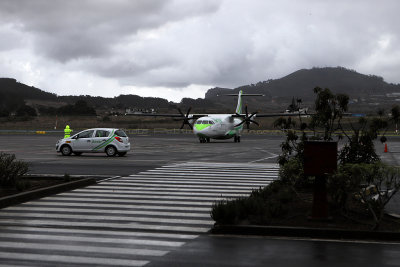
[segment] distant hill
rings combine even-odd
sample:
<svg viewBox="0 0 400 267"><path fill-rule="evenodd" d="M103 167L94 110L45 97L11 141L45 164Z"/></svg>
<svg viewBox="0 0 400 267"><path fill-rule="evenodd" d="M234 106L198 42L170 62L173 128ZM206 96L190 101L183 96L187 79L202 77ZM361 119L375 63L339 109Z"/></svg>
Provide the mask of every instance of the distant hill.
<svg viewBox="0 0 400 267"><path fill-rule="evenodd" d="M322 68L302 69L276 80L269 80L250 85L242 86L231 90L230 93L237 92L242 89L247 93L262 93L269 97L291 97L314 98L313 89L316 87L327 88L336 93L345 93L352 97L368 96L374 94L383 94L387 93L400 92L400 84L396 85L387 83L380 77L373 75L366 75L358 73L356 71L347 69L342 67L328 67ZM227 88L213 88L208 91L205 97L211 99L220 94L226 94Z"/></svg>
<svg viewBox="0 0 400 267"><path fill-rule="evenodd" d="M9 94L14 95L20 97L24 99L50 100L57 100L57 95L53 93L49 93L37 88L23 84L18 82L14 79L10 78L0 78L0 93L4 94L5 95Z"/></svg>
<svg viewBox="0 0 400 267"><path fill-rule="evenodd" d="M48 109L42 107L44 106L51 107L53 113L55 108L59 108L66 105L73 105L79 101L83 100L91 107L105 110L118 109L123 110L126 108L131 107L143 109L144 108L163 108L168 109L171 104L168 100L162 98L150 97L142 97L135 95L122 95L112 98L108 98L96 96L83 95L77 96L58 96L55 94L46 92L40 89L17 82L17 80L10 78L0 78L0 118L3 110L6 110L10 112L13 112L26 104L33 106L43 111Z"/></svg>
<svg viewBox="0 0 400 267"><path fill-rule="evenodd" d="M342 67L328 67L324 68L301 69L279 79L262 81L255 84L241 86L233 89L225 88L213 88L208 90L204 99L195 99L185 98L179 103L174 103L162 98L148 97L142 97L135 95L122 95L112 98L85 95L77 96L59 96L18 82L14 79L6 78L0 78L0 113L4 110L12 111L26 103L37 108L44 105L56 108L67 104L73 105L79 100L83 100L91 107L106 112L111 109L140 108L138 109L151 108L175 111L178 104L184 111L193 106L192 112L232 112L238 100L234 97L219 97L225 94L236 94L240 89L247 93L265 94L265 97L246 97L245 102L252 110L281 111L290 103L293 97L300 98L310 107L314 98L313 88L318 87L331 89L335 93L346 93L353 99L360 99L357 105L365 105L360 109L370 109L374 105L392 105L396 99L374 99L370 96L378 95L382 96L389 93L400 93L400 85L390 84L384 81L382 77L361 74L353 70L346 69ZM370 98L365 100L362 98Z"/></svg>

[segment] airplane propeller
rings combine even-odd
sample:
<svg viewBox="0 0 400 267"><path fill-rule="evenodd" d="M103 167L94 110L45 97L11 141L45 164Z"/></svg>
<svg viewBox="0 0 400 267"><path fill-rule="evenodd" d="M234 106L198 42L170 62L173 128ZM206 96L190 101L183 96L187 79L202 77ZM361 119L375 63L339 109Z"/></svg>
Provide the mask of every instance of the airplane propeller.
<svg viewBox="0 0 400 267"><path fill-rule="evenodd" d="M190 122L191 118L189 118L190 110L191 112L191 107L190 107L187 112L186 115L182 112L180 108L178 108L178 110L182 117L181 119L176 119L179 120L183 120L182 124L180 128L181 129L183 129L185 125L185 124L189 125L190 128L193 129L193 127L191 123Z"/></svg>
<svg viewBox="0 0 400 267"><path fill-rule="evenodd" d="M249 116L247 105L246 104L245 111L246 112L245 116L241 115L237 113L236 112L236 117L243 117L243 121L236 125L234 126L237 127L245 123L246 123L248 130L250 127L250 123L255 123L258 127L259 125L260 124L253 120L252 119L253 116L259 112L254 112Z"/></svg>

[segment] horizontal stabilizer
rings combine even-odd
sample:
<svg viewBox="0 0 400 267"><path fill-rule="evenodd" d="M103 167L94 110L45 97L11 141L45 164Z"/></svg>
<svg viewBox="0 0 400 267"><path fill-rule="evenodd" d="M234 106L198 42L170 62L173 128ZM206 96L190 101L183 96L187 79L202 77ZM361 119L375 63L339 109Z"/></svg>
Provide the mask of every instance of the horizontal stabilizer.
<svg viewBox="0 0 400 267"><path fill-rule="evenodd" d="M241 96L264 96L266 95L260 94L241 94ZM225 94L222 96L238 96L238 94ZM217 96L219 96L218 94Z"/></svg>

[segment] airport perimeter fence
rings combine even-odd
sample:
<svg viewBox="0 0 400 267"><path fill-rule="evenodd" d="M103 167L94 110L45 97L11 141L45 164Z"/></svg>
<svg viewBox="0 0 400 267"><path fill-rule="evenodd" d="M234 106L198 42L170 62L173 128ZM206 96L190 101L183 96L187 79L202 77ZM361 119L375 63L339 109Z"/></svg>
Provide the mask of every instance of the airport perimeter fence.
<svg viewBox="0 0 400 267"><path fill-rule="evenodd" d="M165 128L143 129L125 129L121 128L129 135L149 135L172 134L193 134L193 131L190 129L173 129ZM37 135L54 134L63 135L65 131L61 130L31 130L1 129L0 134L33 134ZM285 130L267 130L243 130L242 135L279 135L281 136L286 134L288 132ZM399 133L394 131L388 131L384 136L399 136ZM74 130L72 134L79 132L86 129L81 129L72 129ZM313 131L306 131L308 133L313 135ZM348 132L348 134L352 135L352 132ZM341 134L340 132L336 134Z"/></svg>
<svg viewBox="0 0 400 267"><path fill-rule="evenodd" d="M147 135L168 134L193 134L193 130L189 129L179 129L157 128L152 129L122 129L129 135ZM62 130L19 130L13 129L5 130L0 130L0 134L57 134L61 135L65 132ZM281 135L285 134L284 131L278 130L245 130L241 133L244 135L248 134L259 135L268 134ZM73 129L73 134L86 129Z"/></svg>

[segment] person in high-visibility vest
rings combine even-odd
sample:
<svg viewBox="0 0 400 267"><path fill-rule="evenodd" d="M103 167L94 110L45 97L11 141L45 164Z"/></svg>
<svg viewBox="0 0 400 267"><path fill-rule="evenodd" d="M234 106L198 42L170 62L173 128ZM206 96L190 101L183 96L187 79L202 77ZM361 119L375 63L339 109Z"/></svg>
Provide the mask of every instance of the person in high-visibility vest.
<svg viewBox="0 0 400 267"><path fill-rule="evenodd" d="M64 130L64 138L69 138L71 133L71 132L74 130L70 129L69 125L66 125L66 128Z"/></svg>

